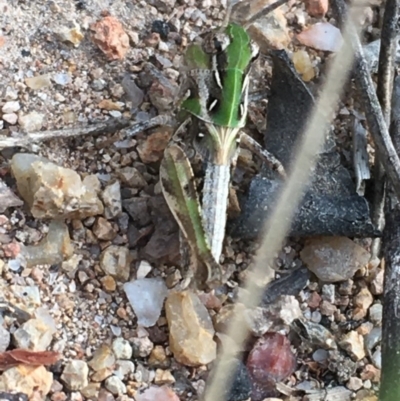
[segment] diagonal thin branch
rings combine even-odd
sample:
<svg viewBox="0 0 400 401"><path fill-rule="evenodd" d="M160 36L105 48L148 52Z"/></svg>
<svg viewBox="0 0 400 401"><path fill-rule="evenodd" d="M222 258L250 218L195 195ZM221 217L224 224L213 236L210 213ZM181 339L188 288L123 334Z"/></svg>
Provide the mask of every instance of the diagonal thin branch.
<svg viewBox="0 0 400 401"><path fill-rule="evenodd" d="M391 188L389 185L385 207L386 225L383 238L383 252L385 260L384 291L382 337L382 375L379 396L380 401L399 399L400 395L400 338L398 334L400 329L399 307L400 283L400 229L399 225L400 217L400 203L392 194ZM391 102L387 105L391 114L384 116L390 120L390 132L396 151L400 155L400 76L394 80L394 85L389 89L392 96ZM382 33L382 39L392 46L392 51L396 51L396 40L395 36L400 10L399 0L387 0L384 17L384 25ZM390 58L393 53L388 54L380 56ZM393 82L393 72L390 80ZM381 64L386 64L384 59ZM388 103L386 97L384 101Z"/></svg>
<svg viewBox="0 0 400 401"><path fill-rule="evenodd" d="M114 132L130 125L129 120L115 119L111 119L109 120L92 124L87 126L66 128L55 130L42 131L34 132L14 137L8 137L0 136L0 149L11 147L26 147L34 143L36 143L54 139L69 138L84 135L96 135Z"/></svg>
<svg viewBox="0 0 400 401"><path fill-rule="evenodd" d="M387 0L383 20L379 58L378 76L377 95L382 108L382 112L387 128L390 124L392 91L393 86L395 67L395 60L397 44L397 26L399 14L398 7L398 2L395 0ZM377 228L382 232L384 225L384 212L385 196L386 178L383 166L376 154L374 170L374 184L375 188L372 217L372 221ZM379 256L380 252L381 238L374 238L371 248L372 258Z"/></svg>
<svg viewBox="0 0 400 401"><path fill-rule="evenodd" d="M344 41L341 48L330 67L326 82L316 106L310 119L305 133L296 153L290 176L278 202L274 206L274 212L267 222L260 249L256 257L255 264L248 278L245 291L241 294L238 303L250 308L254 307L260 302L263 290L259 283L267 284L274 278L274 272L271 267L276 254L279 250L290 227L291 221L302 197L304 188L308 181L318 153L324 142L325 135L330 124L330 119L337 104L345 82L353 62L353 50L351 44L351 35L358 34L351 22L345 24L343 32ZM228 335L233 340L230 347L224 349L210 384L206 390L205 401L223 401L223 393L233 369L232 359L237 355L240 346L246 338L248 331L241 321L240 313L236 313L230 325ZM350 10L350 22L356 11L353 6Z"/></svg>
<svg viewBox="0 0 400 401"><path fill-rule="evenodd" d="M131 137L139 133L160 125L169 125L174 123L171 117L166 115L159 115L146 121L134 122L124 119L115 119L113 118L106 121L80 127L65 128L57 130L40 131L14 137L8 137L0 136L0 149L11 147L26 147L34 143L42 142L55 139L69 138L74 137L88 135L100 135L110 133L115 133L116 131L124 129L123 136Z"/></svg>
<svg viewBox="0 0 400 401"><path fill-rule="evenodd" d="M399 223L400 219L400 204L396 198L392 195L390 186L388 189L388 194L385 207L386 226L384 231L383 242L383 252L385 260L384 289L383 315L382 334L382 375L379 396L379 401L388 401L399 399L400 395L400 337L398 334L400 330L399 305L400 299L400 227ZM393 92L392 111L390 131L397 151L400 153L400 77L396 77Z"/></svg>
<svg viewBox="0 0 400 401"><path fill-rule="evenodd" d="M369 129L375 143L376 151L383 165L387 175L392 184L397 197L400 199L400 159L395 150L375 91L373 82L363 52L360 40L352 26L353 34L348 37L354 49L356 60L356 66L354 69L355 80L362 100ZM343 0L331 0L332 8L338 20L342 26L346 16L346 5Z"/></svg>
<svg viewBox="0 0 400 401"><path fill-rule="evenodd" d="M266 15L288 2L288 0L278 0L264 8L257 13L252 16L247 22L246 20L246 25L248 26L255 21L262 17Z"/></svg>

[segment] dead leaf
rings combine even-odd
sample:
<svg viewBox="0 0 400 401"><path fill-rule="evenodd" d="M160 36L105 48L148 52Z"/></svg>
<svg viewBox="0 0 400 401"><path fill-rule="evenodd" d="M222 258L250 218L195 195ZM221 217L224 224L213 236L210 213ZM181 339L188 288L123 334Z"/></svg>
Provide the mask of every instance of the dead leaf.
<svg viewBox="0 0 400 401"><path fill-rule="evenodd" d="M47 365L51 365L55 363L59 360L60 356L59 352L49 351L34 351L22 349L16 349L0 353L0 370L6 370L12 367L22 364L33 366Z"/></svg>

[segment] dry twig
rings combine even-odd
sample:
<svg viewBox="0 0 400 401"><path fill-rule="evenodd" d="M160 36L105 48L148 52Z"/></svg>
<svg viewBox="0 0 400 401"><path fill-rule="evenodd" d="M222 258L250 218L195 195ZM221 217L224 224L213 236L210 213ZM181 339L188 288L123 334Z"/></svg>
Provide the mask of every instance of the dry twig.
<svg viewBox="0 0 400 401"><path fill-rule="evenodd" d="M351 23L346 23L343 35L344 39L342 47L333 61L327 77L326 82L316 106L310 118L306 131L295 155L291 173L284 189L274 208L274 212L267 222L260 249L256 257L255 263L246 283L245 289L237 302L249 308L256 307L260 302L263 290L259 283L267 284L274 278L274 271L271 267L275 256L278 252L289 229L294 214L302 197L304 188L310 177L311 172L316 160L316 156L323 144L326 132L330 124L328 116L332 116L340 96L344 84L353 62L353 52L350 39L351 35L357 34ZM227 335L233 340L230 348L224 348L210 384L206 391L204 399L208 401L219 401L223 399L222 395L229 377L232 377L233 359L237 354L248 333L247 329L242 323L240 313L236 313L231 321ZM354 12L350 17L354 17Z"/></svg>
<svg viewBox="0 0 400 401"><path fill-rule="evenodd" d="M4 137L0 136L0 149L12 147L26 147L34 143L42 142L55 139L71 138L74 137L88 135L100 135L110 133L112 133L125 128L124 135L128 137L134 136L140 132L153 128L160 125L168 125L172 122L172 118L164 115L160 115L149 120L133 123L131 121L123 119L110 119L106 121L93 124L81 127L75 127L56 130L41 131L29 133L23 136L13 137Z"/></svg>
<svg viewBox="0 0 400 401"><path fill-rule="evenodd" d="M395 65L395 60L397 44L396 32L398 16L398 6L397 1L388 0L386 4L381 35L381 42L379 58L377 95L382 108L382 112L387 128L390 124L392 91L394 79ZM384 209L386 180L383 166L377 154L375 162L374 177L375 192L372 219L375 226L382 231L384 227ZM372 257L379 257L381 240L380 238L375 238L371 248Z"/></svg>
<svg viewBox="0 0 400 401"><path fill-rule="evenodd" d="M399 304L400 300L400 204L397 198L393 194L389 185L385 210L386 227L384 231L383 244L383 252L385 260L384 293L382 335L382 372L379 399L383 401L395 400L400 398L400 337L398 333L400 332ZM397 151L400 155L400 77L398 76L395 80L393 92L392 113L390 132ZM396 0L388 0L387 4L396 2Z"/></svg>
<svg viewBox="0 0 400 401"><path fill-rule="evenodd" d="M356 83L363 105L365 114L369 129L375 144L375 151L379 156L388 177L393 187L397 197L400 198L400 159L393 145L375 90L368 66L364 57L361 42L353 26L350 28L353 32L349 37L355 53L356 61L356 67L353 71ZM342 26L346 16L346 3L342 0L332 0L331 5L336 17Z"/></svg>

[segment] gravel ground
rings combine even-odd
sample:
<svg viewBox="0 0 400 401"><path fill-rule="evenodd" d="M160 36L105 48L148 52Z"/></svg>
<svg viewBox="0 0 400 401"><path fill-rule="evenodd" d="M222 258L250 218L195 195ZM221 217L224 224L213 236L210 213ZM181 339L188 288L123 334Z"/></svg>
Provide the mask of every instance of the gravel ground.
<svg viewBox="0 0 400 401"><path fill-rule="evenodd" d="M30 144L24 151L37 154L53 162L48 171L66 178L64 183L51 184L43 198L62 196L56 190L70 188L76 177L55 167L61 166L79 174L78 190L87 189L88 212L64 213L66 225L50 223L58 213L44 207L39 211L14 198L8 207L0 208L0 287L4 303L0 303L1 352L24 348L34 351L56 350L61 356L58 362L35 373L8 368L0 378L0 391L27 393L30 399L73 400L196 400L203 390L214 355L209 357L208 341L215 345L212 325L219 334L218 345L224 344L223 332L256 244L227 239L223 257L224 270L233 272L230 280L221 292L200 295L201 305L189 293L187 307L194 316L201 315L203 303L212 328L194 319L204 333L194 344L201 349L197 354L178 350L180 325L175 338L172 329L179 318L174 315L184 303L168 295L166 307L161 310L166 294L180 282L179 261L179 241L177 227L163 199L158 181L159 162L173 130L162 126L127 139L123 131ZM11 138L31 132L60 129L114 119L141 121L173 111L183 50L198 34L222 23L227 5L216 0L92 1L0 1L0 109L0 136ZM326 388L333 393L338 390L341 399L375 400L379 381L382 272L378 261L368 264L369 241L338 240L331 247L341 254L353 249L354 267L350 276L324 283L318 281L319 261L313 271L316 275L294 295L281 298L273 305L246 312L254 339L243 347L245 352L258 350L255 339L272 330L290 338L291 348L281 343L278 348L298 358L294 368L277 366L274 361L263 367L276 383L285 380L276 396L280 399L302 400L323 399ZM322 1L307 6L291 1L268 20L267 28L253 27L253 33L262 40L261 49L284 48L294 57L296 68L311 85L316 84L330 55L301 45L293 38L306 27L319 21L331 21ZM278 267L288 271L305 263L304 242L288 240L278 259ZM26 200L20 185L11 174L10 159L22 149L11 147L0 151L0 178L17 195ZM252 90L265 89L271 68L268 58L262 56L255 69ZM150 308L155 314L154 319L135 309L135 300L127 299L126 291L131 294L148 293L154 301ZM351 100L340 107L339 147L348 161L348 141L344 137L348 107L356 107ZM365 40L376 38L378 15L375 3L363 15L367 29ZM114 45L103 41L101 26L92 24L105 20L116 36ZM130 290L124 284L130 280L147 278L158 280ZM229 396L232 401L249 398L239 378L238 390ZM254 1L250 13L254 13L268 1ZM257 127L258 107L252 104L251 117ZM150 61L161 72L157 75L145 64ZM41 262L21 261L20 254ZM248 153L242 152L241 160L251 159ZM339 270L343 262L332 261ZM29 248L40 243L42 248ZM19 163L27 163L25 155Z"/></svg>

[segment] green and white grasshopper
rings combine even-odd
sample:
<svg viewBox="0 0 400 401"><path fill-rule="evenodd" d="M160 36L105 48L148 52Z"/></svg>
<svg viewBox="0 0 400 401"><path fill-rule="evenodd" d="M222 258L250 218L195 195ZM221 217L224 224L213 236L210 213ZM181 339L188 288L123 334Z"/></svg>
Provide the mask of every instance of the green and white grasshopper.
<svg viewBox="0 0 400 401"><path fill-rule="evenodd" d="M243 145L261 156L263 160L285 177L284 169L278 160L242 131L247 119L249 80L249 75L252 64L258 55L258 48L251 40L246 30L237 24L229 23L224 28L210 34L201 44L192 44L188 49L185 58L188 67L184 87L188 89L186 97L180 107L190 114L195 123L199 122L205 126L202 141L195 146L204 159L206 165L201 206L198 196L191 165L183 149L177 143L167 147L160 170L160 180L164 196L196 260L195 279L197 286L211 288L221 284L222 276L219 263L225 234L231 172L231 166L236 164L239 144Z"/></svg>

